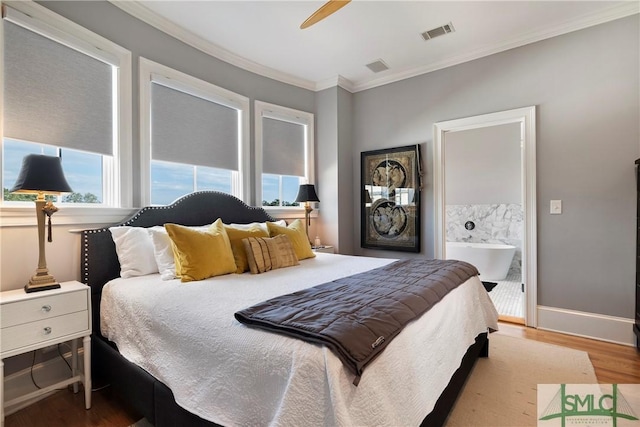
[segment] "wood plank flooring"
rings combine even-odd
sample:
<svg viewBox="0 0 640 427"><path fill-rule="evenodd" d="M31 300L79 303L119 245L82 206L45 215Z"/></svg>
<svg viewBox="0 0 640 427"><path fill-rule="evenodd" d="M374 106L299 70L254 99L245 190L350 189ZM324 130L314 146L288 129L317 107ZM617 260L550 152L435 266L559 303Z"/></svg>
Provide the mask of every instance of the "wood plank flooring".
<svg viewBox="0 0 640 427"><path fill-rule="evenodd" d="M92 393L92 407L89 411L84 409L84 393L80 392L75 394L70 390L60 391L5 418L5 427L127 427L141 418L127 409L111 392L110 387Z"/></svg>
<svg viewBox="0 0 640 427"><path fill-rule="evenodd" d="M584 351L588 353L596 374L599 383L608 384L640 384L640 354L635 347L631 347L562 334L505 323L500 323L500 329L499 333L557 345Z"/></svg>
<svg viewBox="0 0 640 427"><path fill-rule="evenodd" d="M4 427L125 427L137 421L139 417L131 412L107 388L93 393L92 397L93 401L92 410L84 410L83 393L74 394L69 391L61 391L7 417ZM635 348L545 331L538 330L508 323L501 323L499 334L521 337L526 339L553 344L584 351L588 353L595 370L599 382L607 384L613 383L622 384L628 383L640 384L640 353Z"/></svg>

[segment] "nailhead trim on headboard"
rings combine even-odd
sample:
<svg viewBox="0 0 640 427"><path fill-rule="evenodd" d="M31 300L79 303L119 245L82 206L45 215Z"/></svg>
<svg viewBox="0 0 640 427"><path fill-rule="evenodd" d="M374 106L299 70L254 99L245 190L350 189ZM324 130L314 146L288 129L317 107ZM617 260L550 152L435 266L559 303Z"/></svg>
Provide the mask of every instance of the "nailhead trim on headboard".
<svg viewBox="0 0 640 427"><path fill-rule="evenodd" d="M81 273L82 281L100 291L105 282L119 274L119 263L118 272L114 271L115 266L107 265L103 266L99 263L113 264L114 256L117 264L117 258L109 231L110 226L136 226L138 222L143 227L149 227L155 225L162 225L167 222L182 223L181 219L192 225L200 225L215 221L219 217L224 217L225 222L237 222L241 223L271 221L276 220L260 207L252 207L231 195L215 191L199 191L183 196L170 205L144 207L122 222L98 229L86 230L82 231L83 240L81 254ZM92 269L99 270L96 277L92 277ZM102 238L102 233L109 233L108 237ZM184 207L190 203L197 203L196 205ZM202 224L195 224L194 221Z"/></svg>

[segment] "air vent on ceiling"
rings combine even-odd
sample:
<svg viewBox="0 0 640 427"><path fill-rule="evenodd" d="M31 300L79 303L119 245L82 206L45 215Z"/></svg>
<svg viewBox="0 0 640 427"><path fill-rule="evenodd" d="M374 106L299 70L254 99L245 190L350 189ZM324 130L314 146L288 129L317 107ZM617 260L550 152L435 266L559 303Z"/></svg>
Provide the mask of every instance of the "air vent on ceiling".
<svg viewBox="0 0 640 427"><path fill-rule="evenodd" d="M441 36L455 31L455 30L451 22L442 26L421 33L422 38L426 41L433 39L433 38Z"/></svg>
<svg viewBox="0 0 640 427"><path fill-rule="evenodd" d="M381 59L380 59L366 65L372 72L376 73L384 71L389 69L389 68L385 62Z"/></svg>

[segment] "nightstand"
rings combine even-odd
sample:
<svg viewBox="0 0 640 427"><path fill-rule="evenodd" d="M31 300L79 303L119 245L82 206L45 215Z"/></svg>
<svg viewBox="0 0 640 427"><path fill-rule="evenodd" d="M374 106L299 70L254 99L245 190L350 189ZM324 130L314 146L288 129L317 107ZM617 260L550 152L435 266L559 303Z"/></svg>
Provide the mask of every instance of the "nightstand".
<svg viewBox="0 0 640 427"><path fill-rule="evenodd" d="M322 245L324 246L313 246L312 249L314 252L329 253L334 254L335 252L334 247L332 246L328 246Z"/></svg>
<svg viewBox="0 0 640 427"><path fill-rule="evenodd" d="M4 408L24 402L73 383L74 392L78 392L78 383L81 382L84 386L86 410L91 408L91 346L90 342L91 328L91 320L90 287L75 281L61 283L60 289L29 293L25 293L23 289L0 292L0 423L4 424ZM72 354L71 366L72 372L70 378L5 402L4 397L4 358L25 353L71 340ZM83 341L83 372L78 371L78 341L81 337Z"/></svg>

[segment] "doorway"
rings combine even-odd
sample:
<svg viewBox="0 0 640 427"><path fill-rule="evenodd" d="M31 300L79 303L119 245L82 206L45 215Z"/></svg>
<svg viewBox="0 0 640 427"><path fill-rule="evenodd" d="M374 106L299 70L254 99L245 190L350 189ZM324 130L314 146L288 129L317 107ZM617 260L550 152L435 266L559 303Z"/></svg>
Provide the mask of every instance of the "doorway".
<svg viewBox="0 0 640 427"><path fill-rule="evenodd" d="M463 242L449 245L449 252L473 250L473 255L485 258L487 253L496 254L504 258L504 249L514 252L498 271L494 261L481 267L481 279L498 284L490 294L506 320L520 321L528 326L536 326L537 285L536 278L535 133L535 106L436 123L434 129L435 257L447 259L447 242ZM465 247L459 250L455 245Z"/></svg>

